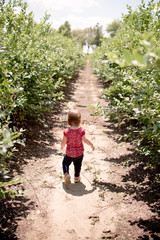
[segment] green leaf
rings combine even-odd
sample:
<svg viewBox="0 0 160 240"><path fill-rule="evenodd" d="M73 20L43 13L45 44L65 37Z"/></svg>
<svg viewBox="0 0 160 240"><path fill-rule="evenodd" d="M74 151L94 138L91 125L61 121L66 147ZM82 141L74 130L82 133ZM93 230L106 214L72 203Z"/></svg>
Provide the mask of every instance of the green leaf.
<svg viewBox="0 0 160 240"><path fill-rule="evenodd" d="M0 198L6 199L5 198L5 193L1 188L0 190Z"/></svg>
<svg viewBox="0 0 160 240"><path fill-rule="evenodd" d="M11 135L9 130L5 129L3 131L3 138L9 141L11 139Z"/></svg>
<svg viewBox="0 0 160 240"><path fill-rule="evenodd" d="M123 56L126 62L126 63L130 64L134 59L130 51L128 50L123 50Z"/></svg>
<svg viewBox="0 0 160 240"><path fill-rule="evenodd" d="M12 185L17 184L25 180L20 178L16 180L10 180L12 181L0 183L0 187L4 187Z"/></svg>
<svg viewBox="0 0 160 240"><path fill-rule="evenodd" d="M143 64L144 64L144 56L139 53L138 50L134 49L133 52L133 56L134 60L138 61L138 63Z"/></svg>

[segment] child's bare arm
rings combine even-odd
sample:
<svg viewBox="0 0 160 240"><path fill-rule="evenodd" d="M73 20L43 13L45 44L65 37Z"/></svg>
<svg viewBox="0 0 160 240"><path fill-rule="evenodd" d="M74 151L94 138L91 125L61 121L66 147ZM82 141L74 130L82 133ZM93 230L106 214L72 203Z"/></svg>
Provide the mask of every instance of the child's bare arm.
<svg viewBox="0 0 160 240"><path fill-rule="evenodd" d="M63 138L61 142L61 149L62 151L65 146L67 141L67 139L64 135Z"/></svg>
<svg viewBox="0 0 160 240"><path fill-rule="evenodd" d="M94 152L95 148L94 146L91 142L91 141L86 138L85 135L82 137L83 142L90 146Z"/></svg>

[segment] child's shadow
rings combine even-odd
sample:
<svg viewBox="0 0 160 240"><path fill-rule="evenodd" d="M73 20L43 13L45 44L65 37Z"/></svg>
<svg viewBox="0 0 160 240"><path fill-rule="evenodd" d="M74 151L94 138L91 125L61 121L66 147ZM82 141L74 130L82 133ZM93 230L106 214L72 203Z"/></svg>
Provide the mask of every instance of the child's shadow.
<svg viewBox="0 0 160 240"><path fill-rule="evenodd" d="M81 196L83 195L92 193L96 188L95 186L90 190L86 190L86 184L85 186L82 182L78 183L71 183L68 187L68 189L66 186L64 182L62 184L63 188L65 191L66 192L69 194L71 194L75 196Z"/></svg>

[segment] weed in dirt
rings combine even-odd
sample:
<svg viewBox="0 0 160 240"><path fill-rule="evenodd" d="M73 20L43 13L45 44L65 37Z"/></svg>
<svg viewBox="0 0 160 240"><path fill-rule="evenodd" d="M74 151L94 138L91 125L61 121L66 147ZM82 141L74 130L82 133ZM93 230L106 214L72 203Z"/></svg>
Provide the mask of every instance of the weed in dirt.
<svg viewBox="0 0 160 240"><path fill-rule="evenodd" d="M111 239L118 240L117 236L118 238L118 234L116 234L109 232L110 233L106 233L102 235L101 239L106 240ZM124 240L128 240L130 239L126 239ZM119 240L120 240L120 239L119 238Z"/></svg>
<svg viewBox="0 0 160 240"><path fill-rule="evenodd" d="M59 177L62 181L63 180L63 176L61 172L59 175Z"/></svg>
<svg viewBox="0 0 160 240"><path fill-rule="evenodd" d="M96 168L93 173L93 183L97 183L98 181L98 176L100 175L101 171L100 169L96 170Z"/></svg>
<svg viewBox="0 0 160 240"><path fill-rule="evenodd" d="M95 225L96 223L100 221L100 220L99 216L95 215L97 216L93 215L95 216L90 216L89 219L93 220L91 221L91 225Z"/></svg>
<svg viewBox="0 0 160 240"><path fill-rule="evenodd" d="M129 167L132 166L133 162L133 161L128 159L121 165L125 168L125 167Z"/></svg>
<svg viewBox="0 0 160 240"><path fill-rule="evenodd" d="M85 171L91 171L92 169L92 167L88 164L86 164Z"/></svg>
<svg viewBox="0 0 160 240"><path fill-rule="evenodd" d="M100 191L99 194L99 196L103 202L105 199L105 191Z"/></svg>

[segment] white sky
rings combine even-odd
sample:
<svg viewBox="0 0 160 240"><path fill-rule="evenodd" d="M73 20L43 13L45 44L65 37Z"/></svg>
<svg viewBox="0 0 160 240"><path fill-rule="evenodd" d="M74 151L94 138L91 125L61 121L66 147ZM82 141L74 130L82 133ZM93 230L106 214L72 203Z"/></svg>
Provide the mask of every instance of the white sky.
<svg viewBox="0 0 160 240"><path fill-rule="evenodd" d="M33 11L34 16L36 21L37 21L44 16L45 11L51 15L50 20L52 23L53 28L57 28L61 25L67 20L70 24L72 29L82 29L87 27L94 26L98 23L103 26L103 31L106 29L107 25L115 19L121 19L122 13L126 14L128 12L126 5L128 5L135 9L135 7L141 3L141 0L23 0L28 3L28 12ZM144 0L145 4L149 2L149 0ZM159 0L155 0L156 3Z"/></svg>

